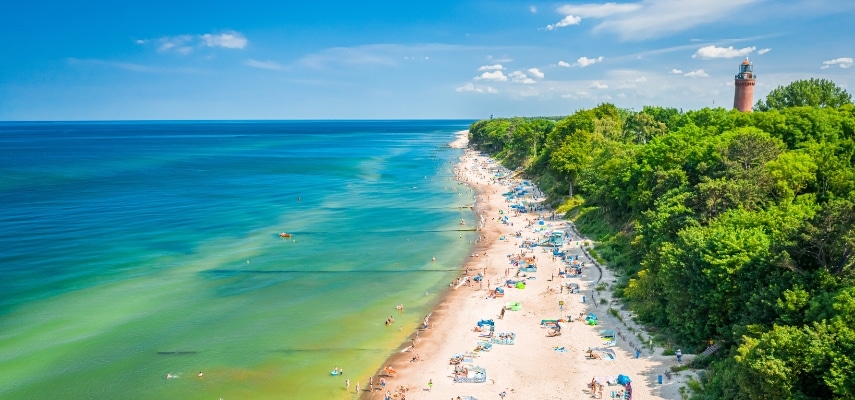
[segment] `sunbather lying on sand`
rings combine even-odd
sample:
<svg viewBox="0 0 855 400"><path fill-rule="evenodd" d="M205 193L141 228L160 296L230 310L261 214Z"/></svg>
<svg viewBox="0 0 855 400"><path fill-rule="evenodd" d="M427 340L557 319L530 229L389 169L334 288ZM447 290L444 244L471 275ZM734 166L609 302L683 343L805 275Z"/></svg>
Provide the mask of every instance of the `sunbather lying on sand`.
<svg viewBox="0 0 855 400"><path fill-rule="evenodd" d="M588 350L586 351L588 359L602 359L600 355L598 353L594 353L592 350Z"/></svg>

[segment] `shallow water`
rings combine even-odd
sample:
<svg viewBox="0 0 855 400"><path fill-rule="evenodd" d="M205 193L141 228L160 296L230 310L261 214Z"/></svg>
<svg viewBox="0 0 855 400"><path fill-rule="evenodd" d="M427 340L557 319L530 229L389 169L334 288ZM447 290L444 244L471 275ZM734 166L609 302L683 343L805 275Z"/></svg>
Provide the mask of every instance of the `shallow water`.
<svg viewBox="0 0 855 400"><path fill-rule="evenodd" d="M476 233L459 229L475 226L471 190L455 181L450 169L462 151L445 146L472 121L290 121L258 122L0 123L0 146L6 156L0 160L0 275L0 398L22 399L45 398L256 398L352 398L344 389L344 378L365 380L411 333L464 262ZM334 365L344 369L344 376L329 376ZM397 320L392 328L383 324L390 314ZM277 236L283 230L293 235L290 241ZM394 308L403 302L404 314Z"/></svg>

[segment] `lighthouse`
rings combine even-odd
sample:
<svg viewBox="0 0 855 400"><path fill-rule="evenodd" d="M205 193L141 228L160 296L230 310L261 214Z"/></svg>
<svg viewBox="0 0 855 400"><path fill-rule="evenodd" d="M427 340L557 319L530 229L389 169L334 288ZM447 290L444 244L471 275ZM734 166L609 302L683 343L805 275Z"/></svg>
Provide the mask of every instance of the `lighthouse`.
<svg viewBox="0 0 855 400"><path fill-rule="evenodd" d="M747 57L740 65L738 74L736 74L734 84L735 88L734 97L734 108L742 112L751 112L753 104L753 99L755 80L756 77L753 71L753 65Z"/></svg>

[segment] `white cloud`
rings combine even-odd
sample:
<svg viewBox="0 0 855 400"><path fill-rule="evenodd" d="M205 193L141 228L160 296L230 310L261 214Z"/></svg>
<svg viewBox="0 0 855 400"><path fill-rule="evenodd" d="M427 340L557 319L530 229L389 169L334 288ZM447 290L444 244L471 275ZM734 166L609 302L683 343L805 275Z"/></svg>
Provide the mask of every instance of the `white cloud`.
<svg viewBox="0 0 855 400"><path fill-rule="evenodd" d="M543 79L545 76L545 74L537 68L531 68L527 70L530 74L540 79Z"/></svg>
<svg viewBox="0 0 855 400"><path fill-rule="evenodd" d="M628 79L623 83L617 86L618 89L632 89L637 88L639 83L642 83L647 82L647 77L642 75L642 76L631 79Z"/></svg>
<svg viewBox="0 0 855 400"><path fill-rule="evenodd" d="M608 87L608 85L600 82L599 81L596 81L592 82L590 87L592 88L601 89L607 89Z"/></svg>
<svg viewBox="0 0 855 400"><path fill-rule="evenodd" d="M129 71L146 73L169 74L181 73L182 74L193 74L204 73L205 71L189 68L168 68L139 64L96 59L84 59L70 58L66 61L70 64L68 65L90 67L103 67L114 68Z"/></svg>
<svg viewBox="0 0 855 400"><path fill-rule="evenodd" d="M169 37L165 37L158 39L158 52L176 52L182 54L187 54L193 51L191 46L193 38L191 35L178 35L180 36Z"/></svg>
<svg viewBox="0 0 855 400"><path fill-rule="evenodd" d="M521 71L514 71L509 74L507 78L510 78L512 82L516 83L529 84L533 84L537 82L530 78L526 74Z"/></svg>
<svg viewBox="0 0 855 400"><path fill-rule="evenodd" d="M748 55L757 48L753 46L740 49L735 49L734 47L730 46L726 48L722 47L717 47L712 45L699 48L692 58L710 59L717 58L728 58L743 57Z"/></svg>
<svg viewBox="0 0 855 400"><path fill-rule="evenodd" d="M765 0L736 0L720 1L698 0L643 0L633 3L623 3L587 4L561 7L557 10L562 14L589 18L597 18L603 20L593 28L593 32L608 32L616 34L622 39L636 41L665 36L690 29L700 25L710 24L725 20L739 14L740 9Z"/></svg>
<svg viewBox="0 0 855 400"><path fill-rule="evenodd" d="M500 57L496 57L492 55L488 55L486 58L488 61L496 63L509 63L514 61L514 60L506 55Z"/></svg>
<svg viewBox="0 0 855 400"><path fill-rule="evenodd" d="M455 88L455 92L463 92L486 93L495 94L499 92L495 89L489 86L482 87L474 85L473 83L466 83L465 85Z"/></svg>
<svg viewBox="0 0 855 400"><path fill-rule="evenodd" d="M473 79L478 80L484 80L503 81L507 81L508 77L504 75L502 71L497 70L490 72L485 72L478 76Z"/></svg>
<svg viewBox="0 0 855 400"><path fill-rule="evenodd" d="M834 59L831 60L823 61L823 67L820 68L826 69L834 65L838 65L841 68L850 68L853 64L853 58L849 57L843 57Z"/></svg>
<svg viewBox="0 0 855 400"><path fill-rule="evenodd" d="M683 74L683 71L679 69L673 69L669 72L672 74Z"/></svg>
<svg viewBox="0 0 855 400"><path fill-rule="evenodd" d="M547 30L553 30L557 28L564 27L572 25L576 25L581 22L581 18L576 16L569 15L564 18L555 24L549 24L544 28Z"/></svg>
<svg viewBox="0 0 855 400"><path fill-rule="evenodd" d="M470 82L471 83L467 83L464 85L456 88L455 91L460 92L483 92L483 89L477 88L476 88L474 84Z"/></svg>
<svg viewBox="0 0 855 400"><path fill-rule="evenodd" d="M249 41L240 33L232 31L228 31L217 35L211 34L205 34L200 36L205 45L209 47L219 47L233 49L243 49Z"/></svg>
<svg viewBox="0 0 855 400"><path fill-rule="evenodd" d="M243 63L248 66L261 69L272 70L283 70L287 68L280 64L273 61L260 61L252 59L247 60Z"/></svg>
<svg viewBox="0 0 855 400"><path fill-rule="evenodd" d="M579 24L583 18L603 18L618 14L635 11L642 7L641 4L621 4L610 2L609 3L599 4L566 5L558 8L557 11L566 16L561 20L554 24L547 25L545 29L552 30L562 27Z"/></svg>
<svg viewBox="0 0 855 400"><path fill-rule="evenodd" d="M558 65L562 67L569 67L572 65L562 60L558 62Z"/></svg>
<svg viewBox="0 0 855 400"><path fill-rule="evenodd" d="M757 51L758 55L762 55L767 53L772 50L770 49L772 48L764 48Z"/></svg>
<svg viewBox="0 0 855 400"><path fill-rule="evenodd" d="M158 52L176 53L185 55L191 53L195 48L202 47L217 47L233 49L242 49L247 45L248 41L242 34L233 31L230 31L220 34L189 35L189 34L167 37L163 37L155 40L141 39L135 40L136 44L143 45L151 42L156 44Z"/></svg>
<svg viewBox="0 0 855 400"><path fill-rule="evenodd" d="M373 44L371 45L360 45L352 47L339 47L327 48L312 54L308 54L299 59L297 63L303 66L315 69L338 68L342 66L360 66L364 65L385 66L397 66L402 58L403 54L407 54L429 52L443 49L430 46L409 47L389 44ZM414 60L415 56L409 58Z"/></svg>
<svg viewBox="0 0 855 400"><path fill-rule="evenodd" d="M504 69L502 65L500 64L496 64L494 65L488 65L482 66L477 69L480 71L502 70Z"/></svg>
<svg viewBox="0 0 855 400"><path fill-rule="evenodd" d="M537 7L535 5L532 5L529 7L529 11L532 13L537 13Z"/></svg>
<svg viewBox="0 0 855 400"><path fill-rule="evenodd" d="M596 58L588 58L584 56L578 59L575 65L583 68L594 64L603 61L604 57L600 56Z"/></svg>
<svg viewBox="0 0 855 400"><path fill-rule="evenodd" d="M699 69L697 70L691 71L684 74L683 75L687 77L693 77L691 78L700 77L706 77L710 76L702 69Z"/></svg>

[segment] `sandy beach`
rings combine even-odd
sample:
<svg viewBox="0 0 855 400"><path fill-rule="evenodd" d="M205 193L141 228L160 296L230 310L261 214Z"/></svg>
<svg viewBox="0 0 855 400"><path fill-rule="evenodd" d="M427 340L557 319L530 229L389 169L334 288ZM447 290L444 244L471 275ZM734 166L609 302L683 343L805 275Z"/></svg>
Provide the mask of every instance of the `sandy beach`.
<svg viewBox="0 0 855 400"><path fill-rule="evenodd" d="M631 379L632 399L680 399L679 390L690 374L687 370L673 375L670 368L678 364L675 356L661 356L661 348L644 347L650 340L627 311L619 311L620 320L609 313L609 307L620 309L620 304L612 300L609 288L615 279L609 270L593 263L584 248L586 241L571 224L538 205L543 199L536 188L531 187L523 200L534 208L524 213L514 210L503 194L522 183L520 179L495 177L501 168L486 156L467 149L455 170L458 178L475 189L477 196L475 209L481 220L480 238L459 279L449 283L448 293L428 319L427 328L421 327L386 364L395 371L391 374L382 367L373 378L373 390L369 390L369 382L361 382L360 399L384 399L390 391L391 398L412 400L425 399L578 399L619 396L627 387L615 382L620 374ZM553 231L563 231L565 236L558 247L528 247L526 243L539 242ZM463 131L451 146L466 149L467 135ZM523 281L526 288L508 287L506 280ZM514 260L521 266L536 265L536 272L520 271ZM601 394L592 393L592 379L602 385ZM555 335L556 327L542 320L558 320L561 334ZM559 273L563 271L575 272L570 266L581 266L581 275ZM504 289L504 296L490 296L498 285ZM584 320L591 314L596 315L597 325L591 325ZM520 310L505 309L506 304L519 302ZM601 335L614 331L614 345ZM460 364L451 364L451 357L461 355ZM555 248L562 249L564 257L552 255ZM606 290L594 290L599 284L605 284ZM691 359L692 355L683 355L683 363ZM480 382L461 382L463 377ZM386 383L385 389L379 384L382 377ZM512 342L504 334L513 333ZM475 329L482 320L481 332Z"/></svg>

